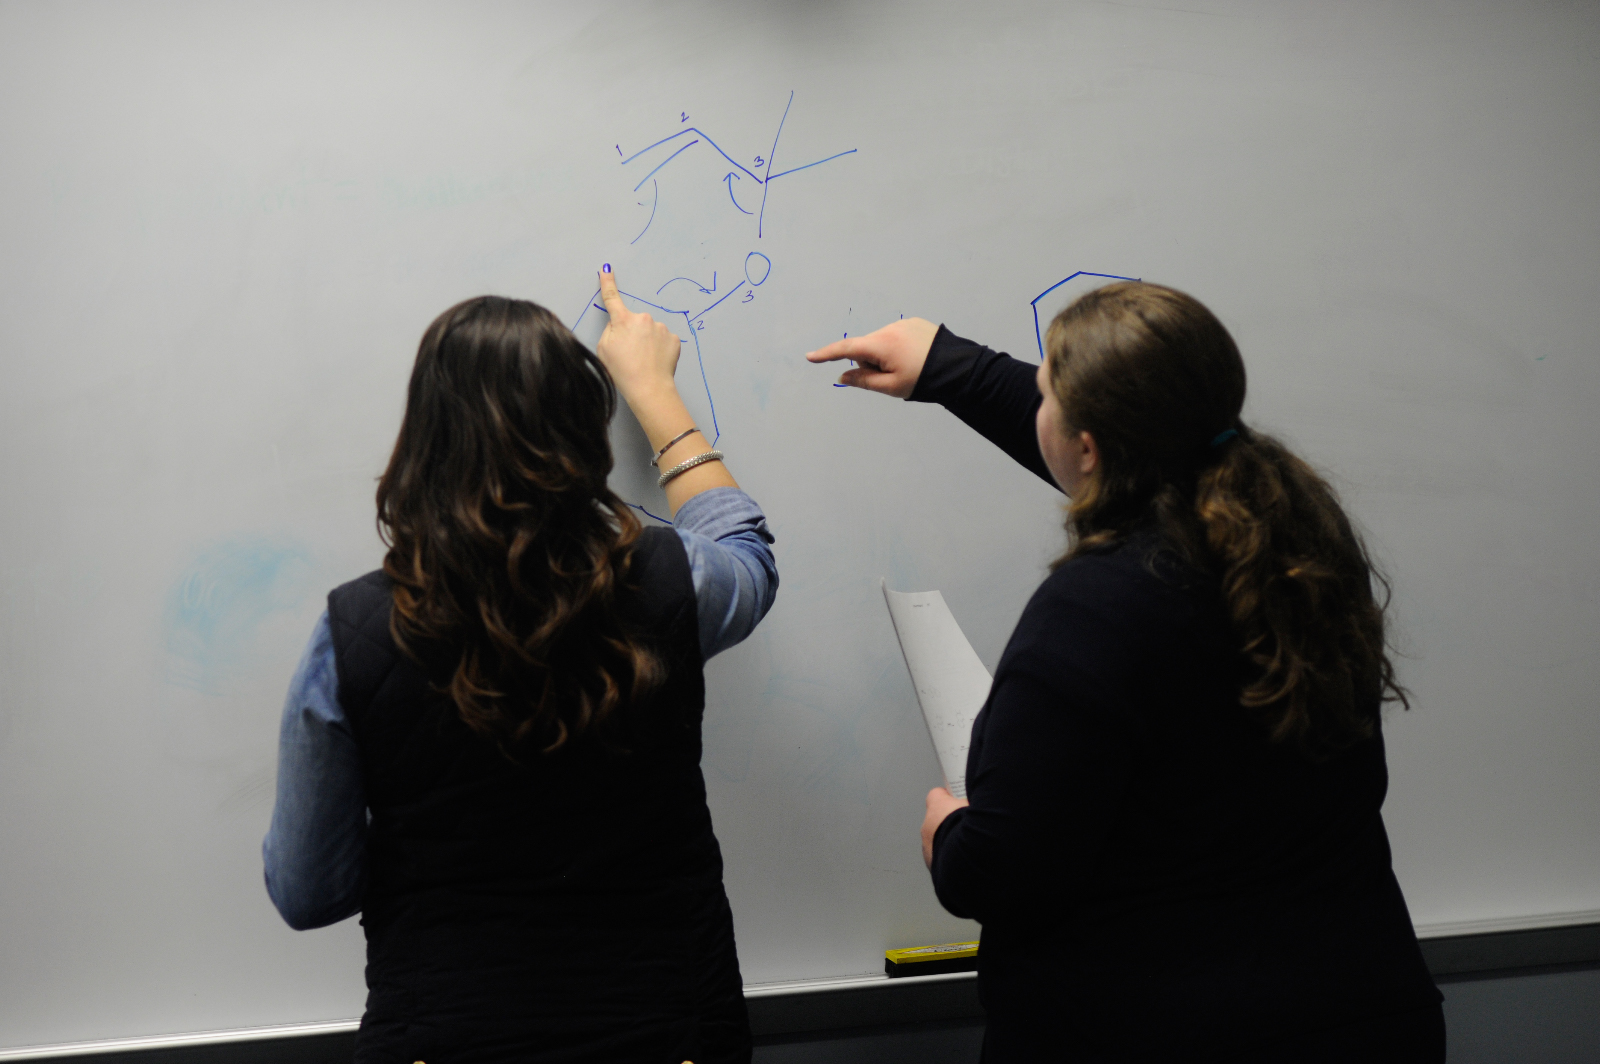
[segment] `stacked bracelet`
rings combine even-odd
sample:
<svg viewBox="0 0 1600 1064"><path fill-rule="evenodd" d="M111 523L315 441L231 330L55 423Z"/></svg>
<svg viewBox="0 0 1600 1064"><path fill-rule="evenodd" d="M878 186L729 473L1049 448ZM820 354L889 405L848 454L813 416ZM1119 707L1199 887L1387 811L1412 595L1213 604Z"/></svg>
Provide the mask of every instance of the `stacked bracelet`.
<svg viewBox="0 0 1600 1064"><path fill-rule="evenodd" d="M678 443L699 430L696 426L692 426L668 441L650 460L649 465L653 467L658 467L659 460L663 457L665 453Z"/></svg>
<svg viewBox="0 0 1600 1064"><path fill-rule="evenodd" d="M724 459L724 454L718 450L710 450L689 459L665 471L659 478L658 487L664 488L670 481L679 475L695 467L711 461L720 461Z"/></svg>

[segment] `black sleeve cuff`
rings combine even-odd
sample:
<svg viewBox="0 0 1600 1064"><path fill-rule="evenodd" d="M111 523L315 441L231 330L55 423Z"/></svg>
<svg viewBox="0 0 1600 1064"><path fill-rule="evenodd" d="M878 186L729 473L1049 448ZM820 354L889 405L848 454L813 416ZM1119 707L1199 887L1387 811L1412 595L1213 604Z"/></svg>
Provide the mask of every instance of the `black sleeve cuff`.
<svg viewBox="0 0 1600 1064"><path fill-rule="evenodd" d="M959 885L963 878L958 871L950 866L950 854L945 854L946 860L941 862L941 854L949 837L964 818L968 807L962 807L954 810L944 819L936 830L932 846L932 861L930 871L936 896L944 908L954 916L970 919L980 919Z"/></svg>
<svg viewBox="0 0 1600 1064"><path fill-rule="evenodd" d="M941 842L964 815L964 810L968 807L961 807L951 811L940 824L935 833L932 849L936 865Z"/></svg>
<svg viewBox="0 0 1600 1064"><path fill-rule="evenodd" d="M941 324L930 347L923 369L908 400L941 405L1052 487L1057 487L1040 454L1034 418L1041 401L1035 378L1036 367L953 334Z"/></svg>
<svg viewBox="0 0 1600 1064"><path fill-rule="evenodd" d="M956 336L941 323L932 343L923 368L908 402L942 403L962 395L974 364L983 349L981 345Z"/></svg>

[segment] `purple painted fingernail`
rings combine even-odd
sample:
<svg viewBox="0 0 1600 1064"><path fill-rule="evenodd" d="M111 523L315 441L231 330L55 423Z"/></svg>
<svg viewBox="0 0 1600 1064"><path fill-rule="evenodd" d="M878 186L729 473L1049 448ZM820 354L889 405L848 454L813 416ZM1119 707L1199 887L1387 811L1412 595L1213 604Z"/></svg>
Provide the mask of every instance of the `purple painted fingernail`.
<svg viewBox="0 0 1600 1064"><path fill-rule="evenodd" d="M607 273L611 273L611 267L609 263L605 263L603 266L602 272Z"/></svg>

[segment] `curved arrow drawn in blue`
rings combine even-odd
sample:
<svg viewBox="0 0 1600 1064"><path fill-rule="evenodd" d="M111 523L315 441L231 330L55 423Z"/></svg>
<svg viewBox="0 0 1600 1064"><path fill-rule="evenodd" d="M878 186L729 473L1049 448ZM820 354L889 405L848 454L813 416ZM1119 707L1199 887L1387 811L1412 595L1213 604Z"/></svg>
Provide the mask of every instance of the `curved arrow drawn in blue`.
<svg viewBox="0 0 1600 1064"><path fill-rule="evenodd" d="M653 222L654 215L659 203L659 187L656 181L652 179L654 197L650 216L645 227L629 244L635 244L645 233Z"/></svg>
<svg viewBox="0 0 1600 1064"><path fill-rule="evenodd" d="M746 210L738 203L732 192L732 180L739 179L739 175L735 172L730 172L725 176L724 180L727 185L731 200L736 208L748 215L754 213Z"/></svg>
<svg viewBox="0 0 1600 1064"><path fill-rule="evenodd" d="M685 277L676 277L663 284L657 291L658 295L668 285L676 281L681 280L687 281L696 286L702 293L711 294L716 291L716 273L714 270L712 286L708 288L691 278Z"/></svg>

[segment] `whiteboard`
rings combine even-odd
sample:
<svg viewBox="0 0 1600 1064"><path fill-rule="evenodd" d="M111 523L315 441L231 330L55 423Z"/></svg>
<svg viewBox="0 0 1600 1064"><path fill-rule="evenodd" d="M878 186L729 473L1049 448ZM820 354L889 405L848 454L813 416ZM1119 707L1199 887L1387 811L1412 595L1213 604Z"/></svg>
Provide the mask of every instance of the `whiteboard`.
<svg viewBox="0 0 1600 1064"><path fill-rule="evenodd" d="M372 502L422 328L447 305L486 291L538 299L592 340L599 315L583 312L602 261L686 339L682 389L775 529L783 588L757 635L710 664L704 765L749 983L876 971L885 948L971 937L935 904L917 849L922 796L940 777L878 588L939 589L989 668L1062 539L1060 498L941 411L836 388L802 352L904 315L924 315L1021 357L1036 357L1035 323L1100 274L1143 277L1187 289L1214 308L1239 339L1251 374L1247 416L1330 471L1394 580L1403 674L1417 705L1388 723L1393 784L1385 814L1413 917L1422 925L1600 909L1599 569L1595 561L1600 389L1600 8L1558 2L1254 1L736 4L527 4L151 3L0 4L0 676L0 1047L358 1016L364 996L359 926L291 933L267 904L257 850L269 816L282 692L328 588L378 565ZM624 419L616 428L619 490L650 508L644 442Z"/></svg>

